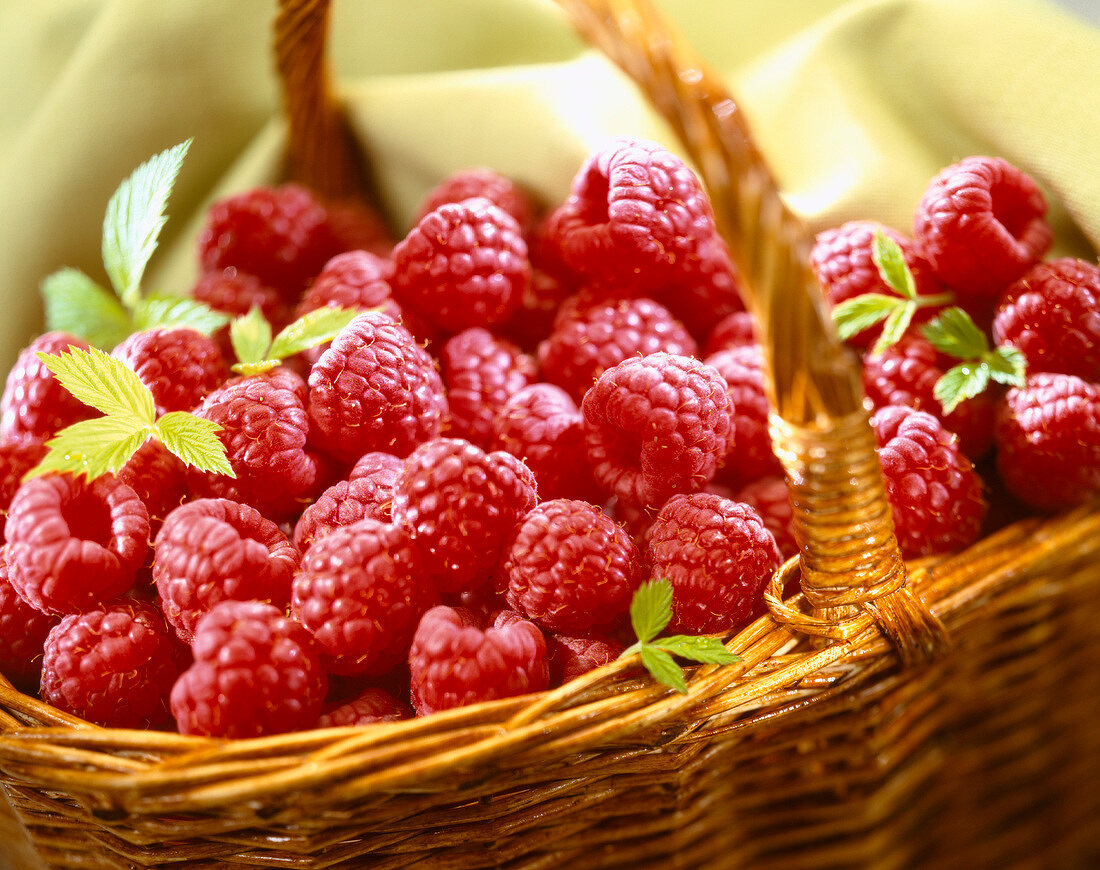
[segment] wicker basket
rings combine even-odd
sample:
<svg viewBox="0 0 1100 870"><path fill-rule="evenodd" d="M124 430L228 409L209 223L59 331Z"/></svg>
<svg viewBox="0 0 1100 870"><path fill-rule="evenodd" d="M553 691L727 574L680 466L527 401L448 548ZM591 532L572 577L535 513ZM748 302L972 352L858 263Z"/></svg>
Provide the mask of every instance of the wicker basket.
<svg viewBox="0 0 1100 870"><path fill-rule="evenodd" d="M628 72L671 123L706 181L768 346L776 444L794 491L800 555L776 574L767 596L768 613L727 641L740 665L694 669L686 696L670 692L619 662L546 693L464 708L415 721L233 741L93 727L0 683L0 766L3 790L43 862L56 867L253 866L306 867L739 868L1100 867L1100 515L1094 505L1057 517L1019 519L961 553L905 566L899 557L853 359L831 338L807 264L808 233L786 209L733 101L644 3L562 0L582 32ZM365 173L328 88L324 64L326 1L283 0L275 41L291 123L291 174L331 194L363 189ZM782 589L797 578L804 593L783 601Z"/></svg>

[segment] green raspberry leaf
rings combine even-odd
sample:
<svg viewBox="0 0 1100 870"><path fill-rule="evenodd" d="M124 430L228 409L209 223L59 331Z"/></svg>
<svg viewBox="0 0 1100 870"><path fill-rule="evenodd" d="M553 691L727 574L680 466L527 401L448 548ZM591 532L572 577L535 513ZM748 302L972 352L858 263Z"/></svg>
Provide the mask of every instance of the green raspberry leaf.
<svg viewBox="0 0 1100 870"><path fill-rule="evenodd" d="M229 316L193 299L181 296L165 295L150 295L140 300L134 307L133 316L135 330L142 330L160 327L187 327L208 336L229 323Z"/></svg>
<svg viewBox="0 0 1100 870"><path fill-rule="evenodd" d="M630 607L630 619L634 632L640 643L644 645L651 641L667 626L672 616L672 585L668 579L656 579L643 582L634 593Z"/></svg>
<svg viewBox="0 0 1100 870"><path fill-rule="evenodd" d="M258 363L270 357L269 351L272 343L272 331L270 325L258 307L254 307L246 314L234 319L230 325L230 339L236 358L240 364Z"/></svg>
<svg viewBox="0 0 1100 870"><path fill-rule="evenodd" d="M119 187L109 201L103 223L102 256L107 274L115 290L125 306L132 309L140 299L140 284L146 267L156 247L159 234L166 220L165 213L166 204L192 140L190 139L154 156L139 166Z"/></svg>
<svg viewBox="0 0 1100 870"><path fill-rule="evenodd" d="M655 640L651 644L671 654L694 662L723 665L736 663L741 660L740 657L730 652L718 637L708 636L672 635Z"/></svg>
<svg viewBox="0 0 1100 870"><path fill-rule="evenodd" d="M988 365L982 362L964 362L951 368L941 376L934 386L934 396L940 403L945 414L949 414L963 401L981 394L986 388L990 379L990 370Z"/></svg>
<svg viewBox="0 0 1100 870"><path fill-rule="evenodd" d="M87 475L89 479L120 470L151 434L150 426L133 415L112 415L77 422L63 429L46 443L48 452L38 465L26 474L25 479L49 472L67 472L77 475Z"/></svg>
<svg viewBox="0 0 1100 870"><path fill-rule="evenodd" d="M1025 354L1015 347L1004 345L996 348L988 354L985 360L988 366L991 379L999 383L1015 387L1023 387L1026 382L1027 363Z"/></svg>
<svg viewBox="0 0 1100 870"><path fill-rule="evenodd" d="M857 296L837 304L832 310L831 315L840 338L846 340L888 318L892 314L906 305L904 300L882 294L869 293Z"/></svg>
<svg viewBox="0 0 1100 870"><path fill-rule="evenodd" d="M37 356L75 398L107 415L135 418L143 424L152 425L156 418L155 403L151 393L134 372L123 363L93 346L88 352L71 346L68 351L57 355L38 352Z"/></svg>
<svg viewBox="0 0 1100 870"><path fill-rule="evenodd" d="M275 338L270 348L269 357L282 360L312 347L331 341L361 312L355 309L331 307L323 307L308 312L282 330Z"/></svg>
<svg viewBox="0 0 1100 870"><path fill-rule="evenodd" d="M898 243L888 236L880 229L876 229L872 242L872 259L885 283L898 295L910 300L916 299L917 295L914 279Z"/></svg>
<svg viewBox="0 0 1100 870"><path fill-rule="evenodd" d="M187 412L177 411L165 413L155 423L156 434L167 449L186 463L202 471L209 471L235 478L235 474L228 460L225 447L216 434L221 428L218 424Z"/></svg>
<svg viewBox="0 0 1100 870"><path fill-rule="evenodd" d="M979 359L989 352L989 345L986 336L963 309L955 307L942 310L937 317L923 327L923 334L936 349L951 356L965 360Z"/></svg>
<svg viewBox="0 0 1100 870"><path fill-rule="evenodd" d="M111 349L132 332L131 316L115 296L78 269L64 268L48 276L40 287L44 303L46 330L67 332L101 348Z"/></svg>
<svg viewBox="0 0 1100 870"><path fill-rule="evenodd" d="M872 349L872 353L880 354L900 340L908 330L918 306L915 302L905 302L893 310L885 320L880 335Z"/></svg>
<svg viewBox="0 0 1100 870"><path fill-rule="evenodd" d="M640 655L642 663L650 674L659 682L674 689L683 694L687 694L687 688L682 669L673 659L669 653L655 646L643 645L640 650Z"/></svg>

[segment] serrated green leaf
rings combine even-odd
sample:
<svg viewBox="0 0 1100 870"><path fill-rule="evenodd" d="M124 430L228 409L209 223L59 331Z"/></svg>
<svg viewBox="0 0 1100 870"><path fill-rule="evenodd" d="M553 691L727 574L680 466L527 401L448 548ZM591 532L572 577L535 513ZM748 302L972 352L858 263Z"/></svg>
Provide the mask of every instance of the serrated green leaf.
<svg viewBox="0 0 1100 870"><path fill-rule="evenodd" d="M131 415L111 415L77 422L63 429L46 442L47 453L40 463L26 475L30 477L52 471L87 475L91 480L105 473L113 473L121 469L151 434L151 427L143 421Z"/></svg>
<svg viewBox="0 0 1100 870"><path fill-rule="evenodd" d="M247 376L252 376L266 373L280 366L283 362L278 359L264 359L256 362L246 363L236 363L231 366L231 371L237 374Z"/></svg>
<svg viewBox="0 0 1100 870"><path fill-rule="evenodd" d="M869 293L857 296L837 304L832 310L831 315L840 338L846 340L886 319L892 312L905 305L905 300L880 294Z"/></svg>
<svg viewBox="0 0 1100 870"><path fill-rule="evenodd" d="M282 360L307 349L333 340L360 312L358 310L334 307L324 307L310 311L287 326L274 338L268 356Z"/></svg>
<svg viewBox="0 0 1100 870"><path fill-rule="evenodd" d="M905 302L891 312L884 322L882 330L872 349L872 353L880 354L899 341L904 336L910 325L917 308L916 302Z"/></svg>
<svg viewBox="0 0 1100 870"><path fill-rule="evenodd" d="M911 300L916 298L915 282L898 243L888 236L880 229L876 229L872 242L872 259L885 283L900 296Z"/></svg>
<svg viewBox="0 0 1100 870"><path fill-rule="evenodd" d="M969 360L979 359L990 350L987 337L962 308L952 307L943 310L930 322L923 327L922 333L937 350L960 359Z"/></svg>
<svg viewBox="0 0 1100 870"><path fill-rule="evenodd" d="M134 308L133 317L135 330L142 330L160 327L183 327L190 328L209 336L229 322L229 316L210 307L196 300L185 297L166 295L150 295L140 300Z"/></svg>
<svg viewBox="0 0 1100 870"><path fill-rule="evenodd" d="M673 635L654 640L651 644L672 654L692 661L709 664L732 664L740 661L740 657L730 652L719 638L707 636Z"/></svg>
<svg viewBox="0 0 1100 870"><path fill-rule="evenodd" d="M1027 363L1025 354L1017 348L1007 345L1003 345L996 348L986 356L985 361L988 366L991 379L999 383L1016 387L1023 387L1026 382Z"/></svg>
<svg viewBox="0 0 1100 870"><path fill-rule="evenodd" d="M936 383L934 389L934 397L940 402L945 414L951 413L959 403L982 393L987 387L990 377L989 367L983 363L962 363L946 371Z"/></svg>
<svg viewBox="0 0 1100 870"><path fill-rule="evenodd" d="M129 335L132 330L130 315L115 296L78 269L64 268L50 275L43 281L40 289L44 301L46 328L50 331L63 331L81 338L93 345L109 350Z"/></svg>
<svg viewBox="0 0 1100 870"><path fill-rule="evenodd" d="M131 416L151 425L155 420L155 403L151 393L134 372L123 363L93 346L88 352L71 346L68 351L58 355L37 352L38 357L76 399L108 415Z"/></svg>
<svg viewBox="0 0 1100 870"><path fill-rule="evenodd" d="M682 669L673 659L668 652L653 646L643 645L640 650L640 655L642 663L650 674L659 682L676 690L686 695L687 689Z"/></svg>
<svg viewBox="0 0 1100 870"><path fill-rule="evenodd" d="M222 429L218 424L187 412L177 411L165 413L158 419L155 426L158 437L167 449L186 463L200 470L213 472L235 478L235 474L228 460L225 447L215 434Z"/></svg>
<svg viewBox="0 0 1100 870"><path fill-rule="evenodd" d="M258 307L254 307L246 314L234 319L230 325L230 339L237 361L242 364L257 363L270 357L269 351L272 343L272 333L271 326Z"/></svg>
<svg viewBox="0 0 1100 870"><path fill-rule="evenodd" d="M670 581L662 578L643 582L634 593L630 607L630 620L636 636L643 644L653 639L666 627L672 616L672 586Z"/></svg>

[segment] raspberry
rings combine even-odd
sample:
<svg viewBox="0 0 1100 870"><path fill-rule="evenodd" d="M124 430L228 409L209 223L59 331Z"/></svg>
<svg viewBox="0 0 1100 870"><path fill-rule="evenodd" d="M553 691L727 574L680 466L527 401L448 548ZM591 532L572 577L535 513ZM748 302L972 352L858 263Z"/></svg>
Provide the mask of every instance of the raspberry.
<svg viewBox="0 0 1100 870"><path fill-rule="evenodd" d="M706 363L716 369L726 381L731 410L731 422L733 433L730 447L718 472L719 478L731 485L739 485L757 478L782 473L782 468L773 451L769 428L770 406L765 390L762 350L756 344L721 351L706 359Z"/></svg>
<svg viewBox="0 0 1100 870"><path fill-rule="evenodd" d="M710 239L716 233L710 203L695 173L678 157L656 143L634 138L620 138L589 156L574 177L570 197L549 216L547 231L557 255L570 269L604 285L634 287L642 291L668 282L688 259L698 255L699 240Z"/></svg>
<svg viewBox="0 0 1100 870"><path fill-rule="evenodd" d="M504 551L521 519L536 503L535 479L530 470L511 454L499 451L488 453L462 439L439 438L421 445L409 456L395 486L392 512L394 524L406 527L421 555L424 573L433 580L445 600L453 600L461 593L490 585Z"/></svg>
<svg viewBox="0 0 1100 870"><path fill-rule="evenodd" d="M19 487L25 474L37 465L47 452L44 443L35 440L0 441L0 545L6 540L4 533L7 515L12 499Z"/></svg>
<svg viewBox="0 0 1100 870"><path fill-rule="evenodd" d="M487 199L474 198L442 205L422 218L393 251L395 296L400 304L425 316L443 333L452 333L474 326L489 327L505 322L517 308L531 279L531 267L521 229L513 217Z"/></svg>
<svg viewBox="0 0 1100 870"><path fill-rule="evenodd" d="M289 322L289 309L278 290L265 284L257 277L234 267L227 267L221 270L204 273L192 287L190 295L197 301L204 303L214 310L233 316L241 316L258 307L265 318L276 330Z"/></svg>
<svg viewBox="0 0 1100 870"><path fill-rule="evenodd" d="M313 504L307 507L295 525L293 535L294 544L303 554L316 541L338 528L366 518L389 522L395 482L403 463L399 458L384 453L370 453L360 459L348 480L337 482L324 491Z"/></svg>
<svg viewBox="0 0 1100 870"><path fill-rule="evenodd" d="M20 597L10 581L6 561L6 546L0 545L0 673L18 689L29 692L37 691L41 669L41 660L45 639L50 631L60 620L59 616L47 614L31 606Z"/></svg>
<svg viewBox="0 0 1100 870"><path fill-rule="evenodd" d="M71 346L86 351L90 348L86 342L67 333L54 331L38 336L19 354L15 364L8 374L0 403L0 438L5 441L27 439L45 442L63 428L82 420L97 416L97 412L82 403L70 394L38 358L36 353L59 354L66 353Z"/></svg>
<svg viewBox="0 0 1100 870"><path fill-rule="evenodd" d="M723 239L715 232L708 238L700 238L694 253L683 260L673 278L653 292L654 298L667 307L698 341L704 341L715 322L744 309L739 276Z"/></svg>
<svg viewBox="0 0 1100 870"><path fill-rule="evenodd" d="M354 727L383 722L399 721L412 718L414 713L408 704L399 700L391 693L381 688L372 687L365 690L355 698L332 707L322 714L317 723L317 728L338 727Z"/></svg>
<svg viewBox="0 0 1100 870"><path fill-rule="evenodd" d="M407 330L385 314L370 311L358 316L339 334L314 365L309 377L309 415L332 454L351 462L368 452L381 450L405 457L415 446L440 434L447 409L443 383L432 359Z"/></svg>
<svg viewBox="0 0 1100 870"><path fill-rule="evenodd" d="M387 259L365 250L353 250L336 255L325 264L298 305L295 316L300 317L310 311L328 306L364 310L378 308L396 320L400 318L401 311L392 296L391 282L393 275L393 263Z"/></svg>
<svg viewBox="0 0 1100 870"><path fill-rule="evenodd" d="M1031 177L1002 158L973 155L943 169L930 181L917 208L914 221L914 238L940 280L962 296L969 298L998 295L1042 258L1052 242L1052 232L1046 221L1047 204L1043 195Z"/></svg>
<svg viewBox="0 0 1100 870"><path fill-rule="evenodd" d="M380 256L388 256L394 242L390 228L379 211L357 199L328 200L325 204L329 231L335 239L337 252L357 250L365 250Z"/></svg>
<svg viewBox="0 0 1100 870"><path fill-rule="evenodd" d="M185 651L172 637L161 615L151 603L129 600L64 617L49 633L44 644L41 681L41 698L56 707L101 726L119 728L162 728L171 722L168 705L169 693L185 662Z"/></svg>
<svg viewBox="0 0 1100 870"><path fill-rule="evenodd" d="M406 529L368 518L336 529L314 543L304 557L301 568L293 582L292 612L313 635L323 655L323 662L329 673L382 675L404 660L421 615L438 602L438 594L420 571L418 554Z"/></svg>
<svg viewBox="0 0 1100 870"><path fill-rule="evenodd" d="M1083 503L1100 491L1100 386L1072 375L1053 373L1037 373L1029 376L1024 387L1007 390L998 410L995 438L998 449L996 464L1005 487L1024 503L1039 510L1054 511Z"/></svg>
<svg viewBox="0 0 1100 870"><path fill-rule="evenodd" d="M510 397L535 379L537 367L533 358L522 352L518 346L479 327L473 327L451 337L440 347L439 358L450 415L448 435L464 439L484 448L491 442L494 418Z"/></svg>
<svg viewBox="0 0 1100 870"><path fill-rule="evenodd" d="M578 637L551 634L546 636L546 643L550 685L554 686L561 685L589 671L607 664L617 659L625 649L624 645L612 639L605 639L588 636Z"/></svg>
<svg viewBox="0 0 1100 870"><path fill-rule="evenodd" d="M781 559L775 540L758 513L748 505L711 493L674 495L660 510L649 532L648 550L653 578L668 578L673 587L673 616L668 631L691 634L725 633L747 622L760 604L764 588Z"/></svg>
<svg viewBox="0 0 1100 870"><path fill-rule="evenodd" d="M730 497L735 501L744 502L753 508L760 516L765 526L772 533L782 558L787 559L800 552L793 528L793 508L790 497L790 490L784 477L776 475L763 477L749 482L732 493Z"/></svg>
<svg viewBox="0 0 1100 870"><path fill-rule="evenodd" d="M314 728L322 710L328 684L313 637L299 622L285 616L281 610L261 601L222 601L199 621L192 646L194 663L180 675L171 690L170 705L180 733L242 739Z"/></svg>
<svg viewBox="0 0 1100 870"><path fill-rule="evenodd" d="M385 495L387 501L392 495L391 489L398 473L405 463L402 459L394 455L379 451L373 451L364 454L354 464L348 474L348 480L352 481L362 478L369 478L375 486L379 487L379 496Z"/></svg>
<svg viewBox="0 0 1100 870"><path fill-rule="evenodd" d="M131 586L148 553L150 528L147 510L134 490L109 474L92 481L66 473L48 473L28 480L17 491L10 506L6 528L9 578L19 595L37 609L54 614L80 613L124 594Z"/></svg>
<svg viewBox="0 0 1100 870"><path fill-rule="evenodd" d="M617 299L586 306L572 314L560 317L548 338L538 346L539 365L544 379L563 388L577 403L603 372L626 359L662 351L687 356L694 356L698 349L695 341L684 326L664 307L651 299L642 297L631 299Z"/></svg>
<svg viewBox="0 0 1100 870"><path fill-rule="evenodd" d="M977 539L987 510L982 481L950 432L932 414L903 406L886 406L876 410L871 420L878 443L878 455L882 466L887 498L892 509L896 534L902 555L909 558L963 548Z"/></svg>
<svg viewBox="0 0 1100 870"><path fill-rule="evenodd" d="M693 358L657 352L644 357L629 359L603 373L581 403L589 458L596 481L624 501L640 507L657 507L676 492L700 490L712 478L729 450L733 434L727 384L717 370Z"/></svg>
<svg viewBox="0 0 1100 870"><path fill-rule="evenodd" d="M1029 373L1048 372L1074 375L1091 382L1100 381L1100 268L1090 262L1066 257L1035 265L1010 288L1000 302L993 324L993 336L996 344L1016 346L1026 356Z"/></svg>
<svg viewBox="0 0 1100 870"><path fill-rule="evenodd" d="M146 507L149 516L151 533L155 535L168 513L181 504L189 495L186 468L183 462L165 448L160 441L150 438L143 444L117 473L117 479L133 489Z"/></svg>
<svg viewBox="0 0 1100 870"><path fill-rule="evenodd" d="M530 621L501 615L484 630L477 625L471 611L440 605L429 610L421 619L413 640L409 654L412 706L419 716L457 707L544 690L548 684L545 640L541 631Z"/></svg>
<svg viewBox="0 0 1100 870"><path fill-rule="evenodd" d="M155 540L153 574L165 616L181 640L191 643L199 619L223 600L259 600L285 608L290 601L292 577L299 566L300 555L276 525L250 506L225 499L199 499L178 507L169 514Z"/></svg>
<svg viewBox="0 0 1100 870"><path fill-rule="evenodd" d="M858 296L866 294L896 295L882 277L873 259L873 244L876 231L881 231L889 238L898 244L913 278L917 294L923 297L938 294L943 291L930 265L921 254L915 242L896 230L871 221L854 220L818 233L811 251L810 264L827 301L833 307ZM883 330L880 324L863 330L847 340L854 347L867 348L873 345ZM913 321L920 323L929 321L938 310L934 305L919 308Z"/></svg>
<svg viewBox="0 0 1100 870"><path fill-rule="evenodd" d="M564 390L551 384L539 382L518 391L504 405L493 422L494 436L492 449L505 451L521 459L534 474L541 499L574 498L592 502L602 502L602 494L594 479L588 462L583 420L579 408Z"/></svg>
<svg viewBox="0 0 1100 870"><path fill-rule="evenodd" d="M551 333L560 305L575 292L573 287L542 269L533 268L531 280L516 309L508 321L498 327L500 334L507 337L526 350L532 350Z"/></svg>
<svg viewBox="0 0 1100 870"><path fill-rule="evenodd" d="M729 314L717 321L708 334L703 347L703 358L710 356L719 351L741 346L759 344L754 317L748 311L740 311Z"/></svg>
<svg viewBox="0 0 1100 870"><path fill-rule="evenodd" d="M509 214L524 233L534 225L536 208L530 194L510 179L491 169L478 167L458 171L447 177L426 194L418 209L414 222L419 223L427 214L448 203L457 203L466 199L480 197L488 200Z"/></svg>
<svg viewBox="0 0 1100 870"><path fill-rule="evenodd" d="M112 351L112 355L131 368L153 395L158 415L174 411L191 411L211 392L231 376L219 347L213 339L193 329L177 328L155 328L131 334Z"/></svg>
<svg viewBox="0 0 1100 870"><path fill-rule="evenodd" d="M958 436L963 452L974 461L989 451L993 436L993 401L986 393L960 402L950 414L944 414L942 403L934 395L935 384L955 362L939 352L922 336L909 334L880 354L866 354L863 359L862 379L865 392L876 408L891 405L905 405L933 414L952 432Z"/></svg>
<svg viewBox="0 0 1100 870"><path fill-rule="evenodd" d="M548 630L571 634L584 634L594 628L604 628L625 620L633 593L645 578L641 556L629 535L598 508L586 502L566 499L556 499L542 502L525 516L507 553L504 564L505 596L510 607Z"/></svg>

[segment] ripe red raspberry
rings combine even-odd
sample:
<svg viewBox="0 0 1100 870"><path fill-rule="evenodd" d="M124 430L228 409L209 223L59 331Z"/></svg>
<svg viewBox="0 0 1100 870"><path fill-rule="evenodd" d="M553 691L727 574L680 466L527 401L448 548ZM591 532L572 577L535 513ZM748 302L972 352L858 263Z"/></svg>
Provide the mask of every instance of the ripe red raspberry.
<svg viewBox="0 0 1100 870"><path fill-rule="evenodd" d="M514 218L522 231L526 233L535 223L536 207L530 194L511 179L489 168L477 167L459 171L447 177L428 192L420 204L413 223L419 223L427 214L448 203L457 203L467 199L479 197L489 200Z"/></svg>
<svg viewBox="0 0 1100 870"><path fill-rule="evenodd" d="M63 614L83 612L126 593L148 554L150 529L147 509L133 490L109 474L92 481L66 473L47 473L29 480L18 489L11 502L6 528L9 578L22 599L46 613Z"/></svg>
<svg viewBox="0 0 1100 870"><path fill-rule="evenodd" d="M664 284L682 268L684 261L697 255L700 241L712 238L715 232L713 215L708 198L696 175L681 159L659 144L639 139L621 138L590 155L573 178L571 194L549 217L547 231L550 243L556 247L556 254L570 269L602 284L635 287L641 291Z"/></svg>
<svg viewBox="0 0 1100 870"><path fill-rule="evenodd" d="M906 263L913 277L916 293L922 297L942 293L943 289L930 265L921 254L915 242L898 231L872 221L854 220L818 233L811 251L811 266L829 305L834 306L863 294L896 295L882 277L873 259L873 244L876 231L880 231L899 245ZM871 347L881 334L882 326L878 324L862 331L848 339L849 344L861 348ZM927 306L919 309L913 320L918 323L926 322L936 315L938 307Z"/></svg>
<svg viewBox="0 0 1100 870"><path fill-rule="evenodd" d="M199 621L192 647L194 663L180 675L171 690L170 705L180 733L215 737L244 738L299 731L314 727L322 711L328 685L313 638L303 626L272 605L261 602L228 600L221 602Z"/></svg>
<svg viewBox="0 0 1100 870"><path fill-rule="evenodd" d="M450 413L448 434L453 437L464 438L483 448L488 447L493 435L493 423L497 414L510 397L535 379L537 372L535 360L510 341L496 336L481 327L473 327L457 334L446 340L439 350L439 360Z"/></svg>
<svg viewBox="0 0 1100 870"><path fill-rule="evenodd" d="M153 574L164 614L180 639L190 644L200 618L223 600L260 600L285 609L290 600L292 577L299 566L300 554L277 526L252 507L225 499L199 499L180 506L169 514L155 540Z"/></svg>
<svg viewBox="0 0 1100 870"><path fill-rule="evenodd" d="M750 482L731 493L730 498L750 505L760 516L766 528L772 533L782 557L786 559L796 555L799 550L793 527L793 508L790 497L789 487L784 477L776 475L759 478Z"/></svg>
<svg viewBox="0 0 1100 870"><path fill-rule="evenodd" d="M907 558L955 550L969 545L979 536L987 509L982 481L950 432L931 414L904 406L887 406L877 409L871 419L878 443L878 454L882 467L887 497L892 509L896 534L902 555Z"/></svg>
<svg viewBox="0 0 1100 870"><path fill-rule="evenodd" d="M335 239L337 252L357 250L365 250L380 256L387 256L392 249L394 242L391 230L383 216L376 208L357 199L326 200L327 220L329 231Z"/></svg>
<svg viewBox="0 0 1100 870"><path fill-rule="evenodd" d="M762 351L758 345L749 345L721 351L706 359L706 363L716 369L726 381L731 410L731 422L733 433L730 447L718 472L717 478L730 485L737 486L758 478L782 473L782 468L772 449L769 426L771 409L765 390Z"/></svg>
<svg viewBox="0 0 1100 870"><path fill-rule="evenodd" d="M922 336L909 334L880 354L866 354L863 359L862 381L867 396L876 408L891 405L904 405L934 414L948 430L958 436L962 451L975 461L989 450L993 436L993 399L986 393L960 402L950 414L945 414L942 405L934 393L935 386L944 373L958 361L941 354Z"/></svg>
<svg viewBox="0 0 1100 870"><path fill-rule="evenodd" d="M672 277L664 284L653 291L654 298L669 309L674 317L682 323L698 342L704 341L717 320L744 310L740 279L725 242L715 231L710 238L701 238L693 255L684 259Z"/></svg>
<svg viewBox="0 0 1100 870"><path fill-rule="evenodd" d="M1100 386L1071 375L1052 373L1037 373L1029 376L1024 387L1010 389L1005 395L998 410L995 437L998 450L996 463L1001 479L1010 492L1027 505L1038 510L1053 511L1083 503L1100 491Z"/></svg>
<svg viewBox="0 0 1100 870"><path fill-rule="evenodd" d="M703 347L703 358L710 356L719 351L746 345L755 345L759 344L754 316L746 311L737 311L726 316L716 322L710 331Z"/></svg>
<svg viewBox="0 0 1100 870"><path fill-rule="evenodd" d="M46 614L30 605L21 598L10 581L6 561L6 546L0 545L0 673L18 689L25 692L34 692L38 690L44 641L49 632L60 620L59 616Z"/></svg>
<svg viewBox="0 0 1100 870"><path fill-rule="evenodd" d="M382 722L400 721L412 718L414 714L409 704L396 698L393 694L381 688L370 687L351 700L333 706L320 716L317 723L317 728L340 727L355 727Z"/></svg>
<svg viewBox="0 0 1100 870"><path fill-rule="evenodd" d="M404 660L421 616L439 601L437 592L420 570L419 556L407 529L368 518L336 529L314 543L302 559L302 567L293 580L292 612L316 639L327 672L338 674L383 675Z"/></svg>
<svg viewBox="0 0 1100 870"><path fill-rule="evenodd" d="M366 310L377 308L397 320L402 312L392 296L393 265L390 260L365 250L353 250L336 255L325 264L297 306L295 316L300 317L310 311L327 306Z"/></svg>
<svg viewBox="0 0 1100 870"><path fill-rule="evenodd" d="M566 392L555 385L539 382L518 391L504 405L492 423L495 435L491 448L505 451L522 460L535 476L540 499L574 498L592 502L602 502L603 496L593 477L588 461L583 420L579 408Z"/></svg>
<svg viewBox="0 0 1100 870"><path fill-rule="evenodd" d="M426 215L394 248L394 293L400 305L427 317L442 333L453 333L473 326L490 327L505 322L518 307L531 279L531 267L521 229L512 216L487 199L474 198L443 205Z"/></svg>
<svg viewBox="0 0 1100 870"><path fill-rule="evenodd" d="M546 641L550 686L559 686L587 672L616 660L625 649L624 645L613 639L588 636L577 637L554 634L547 634Z"/></svg>
<svg viewBox="0 0 1100 870"><path fill-rule="evenodd" d="M257 277L234 267L227 267L223 269L203 274L192 287L190 294L195 300L203 303L213 309L235 317L245 315L254 308L259 308L265 318L276 330L289 322L289 307L276 289L265 284Z"/></svg>
<svg viewBox="0 0 1100 870"><path fill-rule="evenodd" d="M324 491L313 504L307 507L294 526L293 543L303 554L316 541L338 528L366 518L387 522L391 521L391 508L395 483L403 463L401 459L385 453L369 453L360 459L347 480L337 482Z"/></svg>
<svg viewBox="0 0 1100 870"><path fill-rule="evenodd" d="M914 238L940 280L963 298L978 298L998 295L1043 257L1052 242L1052 232L1046 220L1047 205L1044 196L1031 177L1001 157L971 156L945 168L930 181L917 208L914 221Z"/></svg>
<svg viewBox="0 0 1100 870"><path fill-rule="evenodd" d="M586 395L582 404L589 459L596 481L624 501L640 507L657 507L678 491L698 491L713 478L722 459L728 453L733 433L726 382L718 371L696 359L662 352L628 360L604 372Z"/></svg>
<svg viewBox="0 0 1100 870"><path fill-rule="evenodd" d="M550 335L559 309L563 302L575 292L574 287L546 271L538 268L533 268L531 281L518 306L507 322L497 327L497 331L517 344L525 350L534 351L540 342Z"/></svg>
<svg viewBox="0 0 1100 870"><path fill-rule="evenodd" d="M175 641L154 605L136 600L127 600L65 617L51 630L44 643L41 680L41 698L54 706L100 726L119 728L163 728L171 722L168 704L169 694L186 661L186 650Z"/></svg>
<svg viewBox="0 0 1100 870"><path fill-rule="evenodd" d="M36 353L59 354L66 353L71 346L86 352L89 348L88 343L65 332L49 332L37 337L19 355L8 375L0 402L0 439L9 440L29 439L44 442L64 428L76 422L98 416L97 412L72 396L37 357Z"/></svg>
<svg viewBox="0 0 1100 870"><path fill-rule="evenodd" d="M256 276L265 284L278 290L284 302L295 303L309 281L338 250L339 245L332 232L324 205L305 187L293 183L276 187L260 186L226 197L214 203L208 211L198 238L198 257L201 271L207 273L233 267Z"/></svg>
<svg viewBox="0 0 1100 870"><path fill-rule="evenodd" d="M229 378L230 373L216 341L194 329L175 327L150 329L131 334L112 351L112 355L133 370L153 395L158 415L174 411L191 411L211 392Z"/></svg>
<svg viewBox="0 0 1100 870"><path fill-rule="evenodd" d="M36 440L15 440L0 442L0 545L6 540L4 533L8 511L11 501L19 487L25 474L38 464L47 451L44 443Z"/></svg>
<svg viewBox="0 0 1100 870"><path fill-rule="evenodd" d="M409 331L381 312L370 312L359 315L339 334L314 365L309 377L309 415L332 454L351 462L368 452L381 450L405 457L415 446L440 434L447 408L443 384L432 357L419 346Z"/></svg>
<svg viewBox="0 0 1100 870"><path fill-rule="evenodd" d="M649 298L640 297L632 299L614 299L584 306L558 319L549 337L538 346L538 358L543 379L562 388L578 403L603 372L624 360L661 351L690 357L697 353L697 344L685 327L671 315L668 309Z"/></svg>
<svg viewBox="0 0 1100 870"><path fill-rule="evenodd" d="M434 582L445 600L456 600L459 594L491 585L504 550L524 515L536 505L536 481L530 470L511 454L499 451L488 453L462 439L439 438L419 446L409 457L395 484L392 514L394 523L407 529L422 558L423 572Z"/></svg>
<svg viewBox="0 0 1100 870"><path fill-rule="evenodd" d="M485 630L479 627L472 613L467 610L440 605L424 614L416 631L409 654L412 706L419 716L471 704L544 690L548 684L545 640L541 632L532 622L501 613Z"/></svg>
<svg viewBox="0 0 1100 870"><path fill-rule="evenodd" d="M189 495L186 467L181 460L165 448L160 441L150 438L142 445L117 473L116 477L134 490L146 507L149 517L151 534L156 535L168 513L181 504Z"/></svg>
<svg viewBox="0 0 1100 870"><path fill-rule="evenodd" d="M673 589L673 617L668 629L672 633L725 633L746 623L759 607L765 585L782 560L773 536L758 513L748 505L711 493L673 495L660 510L650 530L648 544L652 577L669 579Z"/></svg>
<svg viewBox="0 0 1100 870"><path fill-rule="evenodd" d="M1012 286L1001 300L993 324L993 337L997 345L1013 345L1025 354L1029 373L1048 372L1075 375L1089 382L1100 382L1100 268L1091 262L1065 257L1036 265Z"/></svg>
<svg viewBox="0 0 1100 870"><path fill-rule="evenodd" d="M506 554L504 565L505 596L510 607L548 630L571 634L584 634L595 628L607 628L625 620L633 593L645 578L645 569L640 553L627 532L592 504L577 500L555 499L542 502L525 516Z"/></svg>

